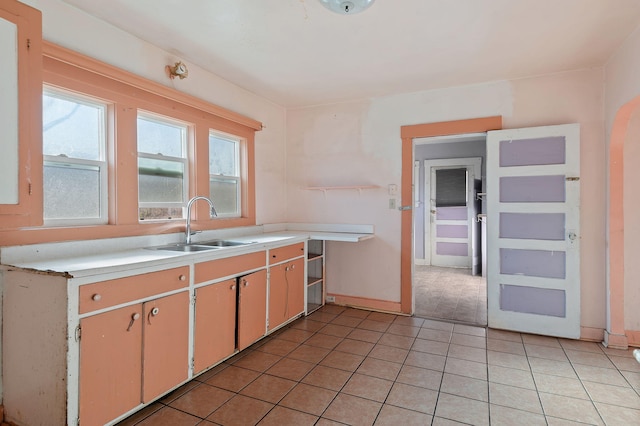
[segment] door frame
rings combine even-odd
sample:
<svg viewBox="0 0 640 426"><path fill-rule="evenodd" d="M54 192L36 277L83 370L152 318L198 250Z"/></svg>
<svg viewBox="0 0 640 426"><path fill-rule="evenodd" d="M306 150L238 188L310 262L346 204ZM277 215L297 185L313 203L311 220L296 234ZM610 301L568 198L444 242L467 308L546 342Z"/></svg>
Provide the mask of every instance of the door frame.
<svg viewBox="0 0 640 426"><path fill-rule="evenodd" d="M401 126L402 155L401 192L402 206L414 206L414 186L414 139L419 138L455 135L467 133L479 133L502 129L502 116L492 116L480 118ZM414 313L413 280L414 259L413 246L413 230L414 216L413 209L401 210L401 313L410 314Z"/></svg>

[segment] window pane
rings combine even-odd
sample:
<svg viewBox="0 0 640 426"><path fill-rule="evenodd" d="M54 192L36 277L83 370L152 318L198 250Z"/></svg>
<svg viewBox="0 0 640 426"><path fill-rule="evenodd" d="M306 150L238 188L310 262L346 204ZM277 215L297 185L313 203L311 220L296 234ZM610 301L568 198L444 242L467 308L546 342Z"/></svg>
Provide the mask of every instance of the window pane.
<svg viewBox="0 0 640 426"><path fill-rule="evenodd" d="M436 207L442 207L467 206L467 171L465 167L458 169L436 169Z"/></svg>
<svg viewBox="0 0 640 426"><path fill-rule="evenodd" d="M100 218L100 168L91 166L78 167L45 162L43 175L44 185L44 219Z"/></svg>
<svg viewBox="0 0 640 426"><path fill-rule="evenodd" d="M43 96L43 154L55 156L62 155L72 158L100 161L102 156L102 148L104 144L104 118L105 110L104 106L87 103L83 101L66 99L46 92Z"/></svg>
<svg viewBox="0 0 640 426"><path fill-rule="evenodd" d="M137 141L138 151L148 153L176 157L184 157L184 143L186 132L186 127L158 121L139 116L137 122Z"/></svg>
<svg viewBox="0 0 640 426"><path fill-rule="evenodd" d="M143 207L144 208L139 208L139 212L140 220L150 219L165 219L182 218L183 212L183 208L173 208L151 207L147 208Z"/></svg>
<svg viewBox="0 0 640 426"><path fill-rule="evenodd" d="M219 215L235 215L239 216L238 199L238 181L234 179L228 179L212 178L210 181L210 198L214 203L216 210Z"/></svg>
<svg viewBox="0 0 640 426"><path fill-rule="evenodd" d="M182 203L184 194L184 164L180 162L143 158L139 158L138 162L139 170L139 202L154 202L158 203L175 202Z"/></svg>
<svg viewBox="0 0 640 426"><path fill-rule="evenodd" d="M238 147L238 141L226 139L211 134L209 137L209 174L232 176L239 176L238 169L238 161L237 157Z"/></svg>

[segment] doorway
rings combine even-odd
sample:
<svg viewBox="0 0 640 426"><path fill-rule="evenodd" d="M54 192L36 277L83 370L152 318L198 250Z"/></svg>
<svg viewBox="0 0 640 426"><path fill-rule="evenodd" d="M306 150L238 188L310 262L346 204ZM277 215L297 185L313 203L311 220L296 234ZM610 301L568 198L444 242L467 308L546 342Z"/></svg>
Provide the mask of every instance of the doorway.
<svg viewBox="0 0 640 426"><path fill-rule="evenodd" d="M580 126L576 124L497 130L502 124L499 116L479 119L409 126L402 126L402 199L411 203L413 194L413 139L435 134L453 135L482 130L487 131L487 247L488 269L487 275L488 327L567 338L580 337L580 156ZM415 302L413 283L413 246L406 243L413 241L413 211L402 214L401 229L401 308L414 312Z"/></svg>
<svg viewBox="0 0 640 426"><path fill-rule="evenodd" d="M484 183L483 165L486 149L486 135L482 133L444 137L420 138L414 139L414 243L415 263L413 271L413 286L415 301L415 315L423 317L441 319L483 326L487 325L487 304L486 281L482 274L482 253L481 224L478 218L483 211L482 198Z"/></svg>

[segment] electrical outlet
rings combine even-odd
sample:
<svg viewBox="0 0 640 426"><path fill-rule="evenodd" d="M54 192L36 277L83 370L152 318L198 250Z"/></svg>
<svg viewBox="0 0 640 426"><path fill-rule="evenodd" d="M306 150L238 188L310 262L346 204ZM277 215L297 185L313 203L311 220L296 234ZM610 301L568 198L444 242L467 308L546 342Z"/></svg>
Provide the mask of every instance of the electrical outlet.
<svg viewBox="0 0 640 426"><path fill-rule="evenodd" d="M389 209L396 209L396 199L394 198L390 198L389 201Z"/></svg>
<svg viewBox="0 0 640 426"><path fill-rule="evenodd" d="M334 303L335 301L335 296L327 295L326 298L326 302L329 303Z"/></svg>

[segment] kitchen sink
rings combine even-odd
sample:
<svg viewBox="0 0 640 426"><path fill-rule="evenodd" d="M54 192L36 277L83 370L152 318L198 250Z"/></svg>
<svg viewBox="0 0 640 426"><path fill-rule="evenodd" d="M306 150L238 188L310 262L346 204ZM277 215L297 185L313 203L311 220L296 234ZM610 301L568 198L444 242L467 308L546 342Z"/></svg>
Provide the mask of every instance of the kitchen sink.
<svg viewBox="0 0 640 426"><path fill-rule="evenodd" d="M171 251L188 252L193 252L206 251L216 249L221 247L215 246L204 245L196 244L172 244L164 246L156 247L151 247L148 249L159 250Z"/></svg>
<svg viewBox="0 0 640 426"><path fill-rule="evenodd" d="M239 246L249 244L248 242L243 242L224 240L217 240L213 241L196 243L199 245L219 248L222 247L228 247Z"/></svg>
<svg viewBox="0 0 640 426"><path fill-rule="evenodd" d="M179 243L156 247L149 247L149 249L170 251L189 252L194 252L205 251L229 247L241 246L244 245L249 244L249 242L243 242L224 240L214 240L216 241L200 242L187 244L183 243Z"/></svg>

